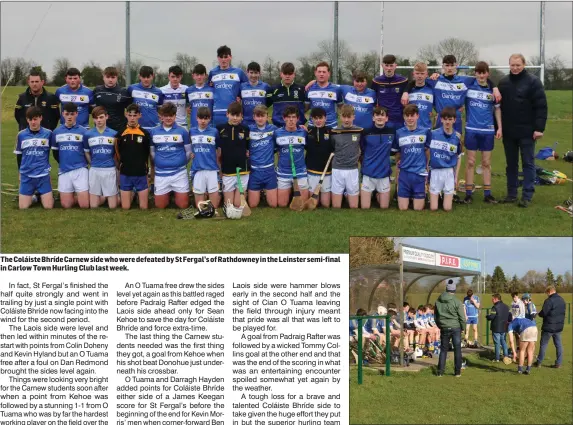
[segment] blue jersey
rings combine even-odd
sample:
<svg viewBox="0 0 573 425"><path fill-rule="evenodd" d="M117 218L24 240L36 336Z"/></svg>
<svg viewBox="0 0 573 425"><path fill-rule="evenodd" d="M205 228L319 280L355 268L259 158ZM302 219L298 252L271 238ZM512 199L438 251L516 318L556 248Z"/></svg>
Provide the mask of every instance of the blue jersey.
<svg viewBox="0 0 573 425"><path fill-rule="evenodd" d="M32 131L28 128L18 132L16 148L13 152L18 155L22 155L21 165L19 170L21 175L34 178L48 175L51 169L49 161L50 146L52 131L42 127L37 131Z"/></svg>
<svg viewBox="0 0 573 425"><path fill-rule="evenodd" d="M373 127L373 111L375 104L376 94L373 89L366 88L363 92L359 92L354 86L342 85L340 87L343 102L352 106L353 106L355 113L354 125L361 127L367 130Z"/></svg>
<svg viewBox="0 0 573 425"><path fill-rule="evenodd" d="M77 90L73 90L67 85L62 86L56 90L55 95L58 99L61 105L61 114L60 123L64 125L65 119L63 113L63 107L65 103L72 103L76 105L78 109L78 115L76 120L77 124L85 127L89 126L89 106L95 106L94 96L92 90L80 84L79 88Z"/></svg>
<svg viewBox="0 0 573 425"><path fill-rule="evenodd" d="M208 79L208 83L211 84L214 90L214 105L213 107L214 113L226 113L228 106L238 98L240 94L241 83L249 81L242 69L233 67L224 70L217 66L209 72Z"/></svg>
<svg viewBox="0 0 573 425"><path fill-rule="evenodd" d="M495 99L493 95L493 90L489 85L483 86L478 83L477 78L469 83L466 100L466 132L489 134L494 134L494 108L500 106L495 104Z"/></svg>
<svg viewBox="0 0 573 425"><path fill-rule="evenodd" d="M385 319L376 319L376 329L381 333L385 332Z"/></svg>
<svg viewBox="0 0 573 425"><path fill-rule="evenodd" d="M197 116L197 111L199 107L208 107L213 116L214 95L214 91L212 87L205 85L203 87L199 88L195 85L186 88L187 103L191 106L191 117L190 119L191 127L198 127Z"/></svg>
<svg viewBox="0 0 573 425"><path fill-rule="evenodd" d="M373 178L382 178L389 177L392 172L390 161L390 153L396 134L394 129L386 126L381 128L374 126L369 130L365 131L363 152L362 171L363 175Z"/></svg>
<svg viewBox="0 0 573 425"><path fill-rule="evenodd" d="M110 168L116 165L114 160L115 152L115 139L117 132L107 126L101 134L98 129L95 127L85 132L83 139L84 151L90 153L91 157L91 167L100 168Z"/></svg>
<svg viewBox="0 0 573 425"><path fill-rule="evenodd" d="M427 324L426 316L423 314L418 313L420 312L416 312L415 317L415 322L414 322L417 328L426 328L426 322Z"/></svg>
<svg viewBox="0 0 573 425"><path fill-rule="evenodd" d="M463 303L465 307L465 312L467 317L470 318L477 318L479 314L479 310L478 309L475 305L471 303L470 298L471 297L466 296L463 301ZM479 304L479 297L475 295L472 295L473 301Z"/></svg>
<svg viewBox="0 0 573 425"><path fill-rule="evenodd" d="M254 86L248 81L241 84L240 89L241 87L240 97L242 98L243 114L243 124L249 126L254 124L253 111L256 106L261 105L266 105L266 100L267 94L270 90L270 86L266 83L259 81Z"/></svg>
<svg viewBox="0 0 573 425"><path fill-rule="evenodd" d="M435 321L435 317L433 313L429 313L427 314L428 318L428 325L432 327L435 327L436 325Z"/></svg>
<svg viewBox="0 0 573 425"><path fill-rule="evenodd" d="M144 129L148 130L159 125L158 107L164 103L164 95L162 91L154 85L146 88L140 83L129 85L127 90L129 96L133 97L133 103L139 105L141 112L141 118L139 121L139 125Z"/></svg>
<svg viewBox="0 0 573 425"><path fill-rule="evenodd" d="M155 153L154 163L155 165L155 175L161 177L174 175L181 171L186 169L187 160L185 146L190 146L189 133L182 127L175 124L171 128L167 130L161 125L150 130L151 140L150 147L154 149Z"/></svg>
<svg viewBox="0 0 573 425"><path fill-rule="evenodd" d="M426 84L422 87L414 86L408 96L409 103L417 105L419 110L419 118L416 124L420 127L427 128L432 128L432 121L431 114L433 109L434 97L434 91L430 85Z"/></svg>
<svg viewBox="0 0 573 425"><path fill-rule="evenodd" d="M355 336L355 334L354 332L356 328L356 326L353 320L349 320L349 336Z"/></svg>
<svg viewBox="0 0 573 425"><path fill-rule="evenodd" d="M508 333L514 332L518 334L520 334L525 330L528 328L537 326L535 322L529 319L523 318L515 318L509 323L508 328Z"/></svg>
<svg viewBox="0 0 573 425"><path fill-rule="evenodd" d="M310 105L310 108L315 108L320 107L326 111L326 126L334 127L338 124L337 113L337 106L335 105L342 103L342 94L339 86L334 84L330 83L325 87L321 87L315 82L309 89L306 95L307 101ZM309 122L313 126L312 119Z"/></svg>
<svg viewBox="0 0 573 425"><path fill-rule="evenodd" d="M85 154L83 140L84 136L87 131L84 127L76 123L73 127L69 128L62 124L52 132L51 141L51 149L59 151L59 169L58 174L63 174L81 168L87 167L87 161Z"/></svg>
<svg viewBox="0 0 573 425"><path fill-rule="evenodd" d="M289 132L284 127L276 130L273 137L278 150L278 154L277 177L288 179L293 177L292 173L291 162L289 151L289 145L292 145L294 163L297 177L302 178L307 177L307 172L305 162L305 158L306 132L302 129L297 128L295 131Z"/></svg>
<svg viewBox="0 0 573 425"><path fill-rule="evenodd" d="M250 142L249 151L252 169L266 168L274 166L274 156L275 148L273 138L274 133L277 127L271 124L266 124L263 128L259 128L256 124L249 125L250 135Z"/></svg>
<svg viewBox="0 0 573 425"><path fill-rule="evenodd" d="M197 127L192 127L190 131L191 145L194 156L191 168L191 171L211 170L218 170L216 145L217 129L214 127L209 126L205 130L201 130Z"/></svg>
<svg viewBox="0 0 573 425"><path fill-rule="evenodd" d="M407 313L404 319L404 323L406 328L410 328L413 326L415 326L415 316L413 317L408 314Z"/></svg>
<svg viewBox="0 0 573 425"><path fill-rule="evenodd" d="M429 149L431 141L431 130L417 127L416 129L410 130L406 127L402 127L396 131L396 136L393 142L392 151L400 153L400 164L399 169L404 170L421 175L427 175L427 170L426 149Z"/></svg>
<svg viewBox="0 0 573 425"><path fill-rule="evenodd" d="M534 302L529 302L529 303L525 305L525 318L531 320L535 321L535 319L534 315L538 314L537 313L536 306L532 303Z"/></svg>
<svg viewBox="0 0 573 425"><path fill-rule="evenodd" d="M430 165L431 169L455 168L457 164L458 158L462 151L461 134L455 131L451 134L448 135L442 127L431 132L430 155Z"/></svg>
<svg viewBox="0 0 573 425"><path fill-rule="evenodd" d="M445 107L453 107L456 111L456 121L454 125L457 130L462 131L462 116L460 108L465 105L465 101L467 93L468 85L474 78L466 76L461 76L456 74L450 79L441 74L437 80L426 79L426 84L429 84L434 90L434 107L438 116ZM437 128L441 127L441 120L437 118L435 126Z"/></svg>
<svg viewBox="0 0 573 425"><path fill-rule="evenodd" d="M362 321L363 325L363 331L369 334L372 334L373 332L373 327L372 320L374 319L366 319Z"/></svg>

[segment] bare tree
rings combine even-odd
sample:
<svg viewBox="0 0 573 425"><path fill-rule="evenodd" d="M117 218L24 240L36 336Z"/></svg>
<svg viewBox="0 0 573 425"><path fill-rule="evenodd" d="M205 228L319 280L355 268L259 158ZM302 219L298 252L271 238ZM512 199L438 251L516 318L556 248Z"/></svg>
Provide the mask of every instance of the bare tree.
<svg viewBox="0 0 573 425"><path fill-rule="evenodd" d="M181 67L183 74L182 83L188 85L192 83L192 73L193 69L199 62L198 58L185 53L177 52L175 56L175 63Z"/></svg>
<svg viewBox="0 0 573 425"><path fill-rule="evenodd" d="M271 85L280 83L280 62L274 60L271 56L267 56L261 66L261 70L263 75L263 80Z"/></svg>
<svg viewBox="0 0 573 425"><path fill-rule="evenodd" d="M8 57L1 60L0 65L0 75L1 85L4 86L8 84L9 80L12 80L13 74L15 64L13 58Z"/></svg>
<svg viewBox="0 0 573 425"><path fill-rule="evenodd" d="M433 45L429 44L422 47L418 50L418 59L427 63L434 61L440 63L445 55L455 55L458 64L474 64L478 61L479 53L474 43L469 41L453 37L444 39Z"/></svg>
<svg viewBox="0 0 573 425"><path fill-rule="evenodd" d="M60 57L55 60L53 76L52 81L52 85L60 86L65 84L65 75L67 71L71 66L71 63L68 58Z"/></svg>

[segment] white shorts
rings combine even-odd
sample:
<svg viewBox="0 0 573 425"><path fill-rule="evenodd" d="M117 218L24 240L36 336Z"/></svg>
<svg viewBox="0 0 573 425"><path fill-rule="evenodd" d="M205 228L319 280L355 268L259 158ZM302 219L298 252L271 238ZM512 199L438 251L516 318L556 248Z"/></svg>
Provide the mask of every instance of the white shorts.
<svg viewBox="0 0 573 425"><path fill-rule="evenodd" d="M430 179L430 193L436 195L440 194L443 190L444 195L452 195L455 193L455 189L454 168L445 168L443 169L432 169Z"/></svg>
<svg viewBox="0 0 573 425"><path fill-rule="evenodd" d="M288 178L278 177L278 189L290 189L292 186L293 178ZM301 190L305 190L309 188L309 180L306 176L302 178L298 178L298 183L300 191Z"/></svg>
<svg viewBox="0 0 573 425"><path fill-rule="evenodd" d="M519 336L520 343L521 342L536 342L538 338L538 331L537 327L532 326L524 330Z"/></svg>
<svg viewBox="0 0 573 425"><path fill-rule="evenodd" d="M237 181L237 176L223 176L222 181L223 179L223 192L231 192L238 188ZM243 188L243 192L247 192L249 178L250 174L240 174L241 183Z"/></svg>
<svg viewBox="0 0 573 425"><path fill-rule="evenodd" d="M80 168L58 175L58 191L61 193L77 193L84 192L89 190L89 174L87 168Z"/></svg>
<svg viewBox="0 0 573 425"><path fill-rule="evenodd" d="M118 190L117 171L115 167L101 168L93 167L89 169L89 193L92 195L110 197L118 194Z"/></svg>
<svg viewBox="0 0 573 425"><path fill-rule="evenodd" d="M380 178L374 178L364 175L363 176L362 181L362 185L361 190L371 193L375 190L379 193L385 193L390 192L390 177Z"/></svg>
<svg viewBox="0 0 573 425"><path fill-rule="evenodd" d="M332 169L332 181L331 190L332 194L341 195L346 192L349 196L358 195L360 189L359 182L359 174L358 169L353 169L349 170L343 169Z"/></svg>
<svg viewBox="0 0 573 425"><path fill-rule="evenodd" d="M218 176L218 170L199 170L201 171L196 171L193 177L193 192L196 194L214 193L219 191Z"/></svg>
<svg viewBox="0 0 573 425"><path fill-rule="evenodd" d="M314 191L320 180L320 175L308 173L308 184L310 192L314 192ZM331 190L331 175L325 175L324 179L321 186L320 193L329 193Z"/></svg>
<svg viewBox="0 0 573 425"><path fill-rule="evenodd" d="M155 175L154 192L155 195L164 195L169 193L172 191L178 193L189 193L189 182L186 169L185 169L171 176L159 176Z"/></svg>

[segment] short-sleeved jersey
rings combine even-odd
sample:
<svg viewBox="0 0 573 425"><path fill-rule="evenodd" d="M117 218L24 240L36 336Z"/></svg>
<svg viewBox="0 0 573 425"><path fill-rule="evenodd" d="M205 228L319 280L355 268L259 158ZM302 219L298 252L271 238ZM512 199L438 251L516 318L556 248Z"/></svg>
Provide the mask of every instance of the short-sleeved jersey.
<svg viewBox="0 0 573 425"><path fill-rule="evenodd" d="M410 328L413 326L415 326L415 316L411 316L408 314L406 314L404 321L405 326L406 328Z"/></svg>
<svg viewBox="0 0 573 425"><path fill-rule="evenodd" d="M471 297L467 296L463 299L463 302L465 309L466 316L469 318L475 318L479 316L479 311L477 307L473 304L471 303L470 298ZM472 295L474 302L479 303L480 301L478 296L474 295Z"/></svg>
<svg viewBox="0 0 573 425"><path fill-rule="evenodd" d="M434 89L434 107L438 116L445 107L453 107L456 111L456 127L461 129L462 117L460 109L465 103L469 83L475 78L472 77L456 75L447 78L445 75L440 75L437 80L426 79L426 83ZM437 128L441 127L441 120L437 118L435 126Z"/></svg>
<svg viewBox="0 0 573 425"><path fill-rule="evenodd" d="M221 170L224 176L232 176L236 175L236 169L240 168L240 174L249 174L251 167L247 155L247 150L249 149L250 135L249 128L241 124L237 125L233 125L226 123L217 126L217 137L216 142L217 148L221 148Z"/></svg>
<svg viewBox="0 0 573 425"><path fill-rule="evenodd" d="M408 83L408 79L401 75L395 74L391 77L387 77L385 74L381 74L373 79L371 87L376 92L376 104L388 108L389 121L394 124L401 123L403 122L403 107L401 103L401 97Z"/></svg>
<svg viewBox="0 0 573 425"><path fill-rule="evenodd" d="M56 90L55 95L58 99L61 105L61 110L62 114L59 123L64 124L65 120L63 114L63 108L65 103L72 103L76 105L78 109L78 115L76 121L78 125L85 127L89 127L89 110L90 106L95 106L93 91L81 84L77 90L73 90L67 85L62 86Z"/></svg>
<svg viewBox="0 0 573 425"><path fill-rule="evenodd" d="M148 131L138 125L134 127L125 126L119 130L116 136L116 154L120 168L120 174L128 176L146 176L148 172L148 165L150 153L151 136Z"/></svg>
<svg viewBox="0 0 573 425"><path fill-rule="evenodd" d="M340 86L329 82L326 87L320 87L316 81L309 89L306 95L307 98L306 102L310 105L310 108L315 108L320 107L326 111L326 126L334 127L338 124L337 113L337 105L342 103L343 100ZM309 124L313 125L311 117Z"/></svg>
<svg viewBox="0 0 573 425"><path fill-rule="evenodd" d="M433 109L434 97L434 91L430 85L424 84L422 87L414 86L411 90L408 96L409 104L414 104L418 106L419 112L419 118L417 122L417 125L422 128L432 128L432 121L431 114Z"/></svg>
<svg viewBox="0 0 573 425"><path fill-rule="evenodd" d="M139 105L141 112L141 118L139 121L139 125L143 128L148 130L159 125L158 107L164 103L164 95L162 91L154 85L146 88L140 83L133 84L128 87L128 95L132 97L135 104Z"/></svg>
<svg viewBox="0 0 573 425"><path fill-rule="evenodd" d="M402 127L396 131L396 137L393 142L392 151L400 153L400 164L399 169L404 170L421 175L427 175L427 163L425 151L430 148L431 140L431 129L417 127L416 129L410 130L406 127Z"/></svg>
<svg viewBox="0 0 573 425"><path fill-rule="evenodd" d="M364 147L362 155L362 174L372 178L382 178L389 177L392 172L390 160L390 153L396 134L395 129L385 126L381 128L374 126L369 130L365 131L364 140Z"/></svg>
<svg viewBox="0 0 573 425"><path fill-rule="evenodd" d="M455 168L457 164L458 158L462 151L461 134L455 131L450 134L446 133L442 127L431 132L430 155L430 167L434 169Z"/></svg>
<svg viewBox="0 0 573 425"><path fill-rule="evenodd" d="M508 328L508 333L510 333L514 332L518 334L520 334L525 330L531 327L535 327L536 325L537 324L533 321L525 318L515 318L509 323Z"/></svg>
<svg viewBox="0 0 573 425"><path fill-rule="evenodd" d="M274 166L274 156L275 148L273 138L274 132L278 128L275 126L267 123L264 127L260 128L255 124L249 125L250 135L250 145L249 150L251 165L252 169L260 169Z"/></svg>
<svg viewBox="0 0 573 425"><path fill-rule="evenodd" d="M348 170L357 169L360 155L364 142L364 132L362 128L356 126L348 127L339 126L332 128L330 135L331 141L335 155L332 162L332 168L337 169Z"/></svg>
<svg viewBox="0 0 573 425"><path fill-rule="evenodd" d="M511 312L513 319L518 318L525 318L525 305L522 300L517 299L519 300L515 301L512 301L511 310Z"/></svg>
<svg viewBox="0 0 573 425"><path fill-rule="evenodd" d="M468 89L466 99L466 132L490 134L494 134L494 108L499 108L499 104L495 104L495 99L493 95L493 90L488 84L485 86L480 85L476 78L468 84Z"/></svg>
<svg viewBox="0 0 573 425"><path fill-rule="evenodd" d="M242 69L233 67L225 69L221 69L219 65L210 71L208 77L208 83L214 88L214 101L213 112L226 113L228 106L240 96L241 83L247 82L248 78Z"/></svg>
<svg viewBox="0 0 573 425"><path fill-rule="evenodd" d="M192 151L194 155L193 161L191 167L191 171L212 170L218 170L216 146L217 131L216 128L210 126L203 130L198 127L192 127L190 130L190 135Z"/></svg>
<svg viewBox="0 0 573 425"><path fill-rule="evenodd" d="M87 160L85 156L83 141L84 135L87 131L86 128L76 123L73 127L69 128L64 125L61 125L53 131L51 141L51 149L59 151L59 175L77 169L87 167Z"/></svg>
<svg viewBox="0 0 573 425"><path fill-rule="evenodd" d="M381 333L385 332L385 319L376 319L376 327L377 331Z"/></svg>
<svg viewBox="0 0 573 425"><path fill-rule="evenodd" d="M278 152L277 177L287 179L293 177L289 149L289 145L292 145L294 165L295 164L296 178L302 178L307 177L307 171L305 161L305 150L307 133L302 129L297 128L295 131L288 131L285 127L277 129L274 133L274 139Z"/></svg>
<svg viewBox="0 0 573 425"><path fill-rule="evenodd" d="M372 334L374 330L373 329L373 319L366 319L362 321L363 325L363 331L368 334Z"/></svg>
<svg viewBox="0 0 573 425"><path fill-rule="evenodd" d="M253 113L255 107L259 105L266 105L266 98L267 94L270 90L270 86L266 82L259 81L254 86L248 81L241 84L241 88L240 97L242 98L243 114L243 124L250 126L255 124Z"/></svg>
<svg viewBox="0 0 573 425"><path fill-rule="evenodd" d="M535 305L533 302L529 302L529 303L525 305L525 318L531 320L535 321L535 319L534 315L538 314L537 313L537 310Z"/></svg>
<svg viewBox="0 0 573 425"><path fill-rule="evenodd" d="M427 319L424 313L420 314L419 312L416 312L415 319L415 325L417 328L421 328L423 329L427 327Z"/></svg>
<svg viewBox="0 0 573 425"><path fill-rule="evenodd" d="M212 87L205 85L199 88L195 85L186 88L187 103L191 106L191 117L190 119L191 127L198 127L197 116L197 112L198 108L203 107L208 107L213 116L214 95L214 91Z"/></svg>
<svg viewBox="0 0 573 425"><path fill-rule="evenodd" d="M160 88L160 89L164 95L164 103L170 102L176 105L177 109L176 118L176 123L180 126L187 126L186 101L186 91L189 87L186 85L180 84L176 89L172 88L170 84L168 84Z"/></svg>
<svg viewBox="0 0 573 425"><path fill-rule="evenodd" d="M155 175L162 177L174 175L186 169L187 160L185 147L190 145L189 133L182 127L174 123L173 127L167 129L162 125L155 127L150 130L151 139L151 143L150 147L154 148L155 155L154 159L155 169Z"/></svg>
<svg viewBox="0 0 573 425"><path fill-rule="evenodd" d="M375 106L376 93L372 89L366 88L363 92L359 92L354 86L342 85L340 87L342 97L344 103L353 106L355 113L354 125L363 128L367 130L373 127L373 110Z"/></svg>
<svg viewBox="0 0 573 425"><path fill-rule="evenodd" d="M295 83L291 84L290 86L286 86L281 82L280 84L273 86L267 94L267 107L273 106L272 120L273 124L280 128L285 125L283 114L284 110L289 106L294 106L298 108L299 112L299 118L297 124L302 125L306 123L305 112L305 107L306 93L304 87Z"/></svg>
<svg viewBox="0 0 573 425"><path fill-rule="evenodd" d="M22 159L19 170L21 175L29 177L41 177L49 174L51 168L49 160L51 138L52 132L48 129L42 127L37 131L31 131L28 127L18 133L16 146L14 153L18 155L22 155Z"/></svg>
<svg viewBox="0 0 573 425"><path fill-rule="evenodd" d="M437 326L435 321L435 317L433 313L427 313L428 321L428 325L432 327L436 327Z"/></svg>
<svg viewBox="0 0 573 425"><path fill-rule="evenodd" d="M107 127L101 132L95 127L85 132L83 139L84 151L90 153L91 159L91 167L96 168L108 168L115 167L115 163L114 159L115 155L115 139L117 132L111 128Z"/></svg>

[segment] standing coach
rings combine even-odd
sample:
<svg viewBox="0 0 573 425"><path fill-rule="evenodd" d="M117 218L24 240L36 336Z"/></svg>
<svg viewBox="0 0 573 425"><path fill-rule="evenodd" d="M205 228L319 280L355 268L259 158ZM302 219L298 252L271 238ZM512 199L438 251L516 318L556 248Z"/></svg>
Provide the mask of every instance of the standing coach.
<svg viewBox="0 0 573 425"><path fill-rule="evenodd" d="M523 181L522 197L518 204L519 207L528 207L533 197L536 173L534 160L535 150L535 142L543 136L547 118L547 104L546 97L542 83L537 77L525 70L525 57L521 54L512 54L509 59L510 73L502 78L498 86L502 98L501 102L503 137L503 141L506 158L507 195L503 203L512 203L517 202L519 158L521 156L524 180Z"/></svg>
<svg viewBox="0 0 573 425"><path fill-rule="evenodd" d="M33 69L28 76L28 87L26 91L19 95L17 102L15 106L14 116L18 124L18 131L26 129L28 125L26 118L26 110L32 106L36 106L42 110L42 127L53 130L58 126L60 118L59 102L55 95L49 92L43 88L45 81L42 73Z"/></svg>

